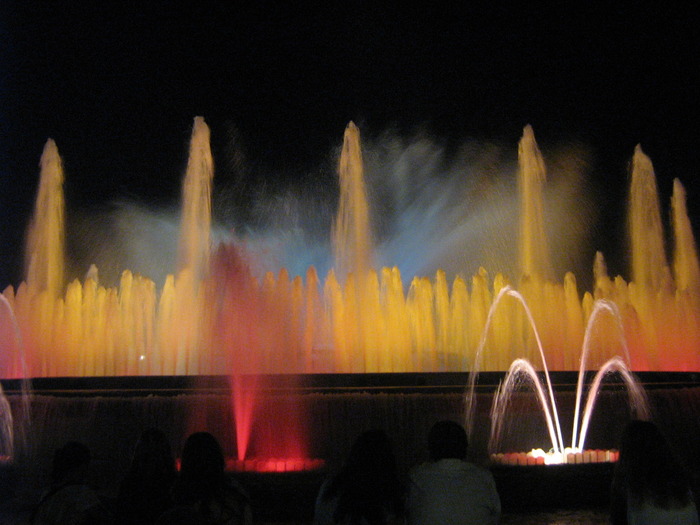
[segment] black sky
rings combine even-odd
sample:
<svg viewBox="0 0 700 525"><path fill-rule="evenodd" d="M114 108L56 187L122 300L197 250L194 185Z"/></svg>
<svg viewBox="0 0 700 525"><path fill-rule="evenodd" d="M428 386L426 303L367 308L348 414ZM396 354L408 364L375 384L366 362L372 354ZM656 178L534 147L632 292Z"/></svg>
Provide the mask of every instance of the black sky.
<svg viewBox="0 0 700 525"><path fill-rule="evenodd" d="M7 0L0 5L0 149L2 186L0 248L0 283L17 282L22 239L35 193L41 149L49 136L56 141L67 171L66 191L70 209L97 208L120 196L158 204L177 201L193 116L203 115L212 129L215 157L235 135L251 163L268 165L271 173L298 173L316 168L340 140L346 123L354 119L368 136L392 128L404 133L426 128L437 140L456 143L468 137L517 144L525 124L532 124L540 144L580 140L596 153L592 174L603 187L603 218L616 219L625 194L626 166L638 142L654 162L665 207L674 176L687 186L691 215L700 216L698 105L698 18L696 8L657 7L648 10L615 3L605 7L569 6L559 2L539 9L476 6L474 2L439 2L413 7L388 7L376 2L330 3L315 9L285 2L139 2L137 7L124 7L123 2Z"/></svg>

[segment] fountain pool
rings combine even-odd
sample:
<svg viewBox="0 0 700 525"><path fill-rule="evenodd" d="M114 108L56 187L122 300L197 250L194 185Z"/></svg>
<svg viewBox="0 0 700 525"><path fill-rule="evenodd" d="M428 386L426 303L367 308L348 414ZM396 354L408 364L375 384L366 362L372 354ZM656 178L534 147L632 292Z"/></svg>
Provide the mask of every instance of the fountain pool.
<svg viewBox="0 0 700 525"><path fill-rule="evenodd" d="M26 280L2 291L5 308L0 310L3 332L0 354L0 376L7 379L81 377L179 376L193 378L227 376L232 436L238 460L250 459L250 451L268 448L253 436L276 434L259 430L269 408L260 408L261 391L269 391L268 377L312 375L446 373L506 371L516 362L511 378L523 374L522 362L545 364L552 371L594 370L690 372L700 371L700 271L682 183L675 182L671 209L674 247L672 264L668 263L652 161L637 147L632 158L629 211L631 280L609 276L602 252L593 264L594 288L581 293L571 272L558 281L550 276L544 208L545 164L530 126L525 128L519 146L518 190L519 194L518 276L490 275L484 267L473 276L456 275L450 283L442 270L432 276L402 276L397 267L376 268L359 129L351 123L345 131L339 165L340 202L332 233L335 267L322 278L312 266L302 275L292 275L285 269L260 275L240 244L214 244L211 235L211 196L214 172L208 125L199 117L194 121L183 191L177 270L161 284L125 269L117 286L102 286L97 268L90 268L85 279L65 282L65 205L63 195L64 172L57 145L49 139L41 158L40 181L35 210L28 230ZM308 458L308 423L304 408L288 406L288 425L284 457ZM589 340L588 328L603 303L619 313L594 323L597 337ZM502 292L516 289L528 306L527 316L512 294L500 301ZM625 340L625 362L613 360ZM556 430L553 447L563 449L563 441ZM584 414L581 434L590 421Z"/></svg>

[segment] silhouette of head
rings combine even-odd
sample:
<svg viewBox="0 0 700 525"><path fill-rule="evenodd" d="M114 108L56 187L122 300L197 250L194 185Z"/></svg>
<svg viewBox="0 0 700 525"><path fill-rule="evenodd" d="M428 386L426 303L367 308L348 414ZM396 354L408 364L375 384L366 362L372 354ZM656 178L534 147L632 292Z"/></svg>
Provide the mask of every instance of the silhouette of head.
<svg viewBox="0 0 700 525"><path fill-rule="evenodd" d="M144 475L170 475L175 473L175 464L170 444L167 437L161 430L154 428L150 428L143 431L135 447L132 463L132 469L137 473Z"/></svg>
<svg viewBox="0 0 700 525"><path fill-rule="evenodd" d="M647 463L651 458L656 457L661 453L664 459L668 452L669 448L667 443L656 425L648 421L636 420L632 420L626 427L623 433L620 446L621 454L625 459L635 463Z"/></svg>
<svg viewBox="0 0 700 525"><path fill-rule="evenodd" d="M386 434L383 430L376 429L364 432L357 438L352 447L346 463L346 468L354 472L372 473L375 472L393 472L395 469L395 460L390 441Z"/></svg>
<svg viewBox="0 0 700 525"><path fill-rule="evenodd" d="M668 442L655 424L649 421L633 420L626 427L623 433L620 445L620 457L616 467L618 475L625 479L630 496L638 501L650 497L659 506L667 506L672 502L687 503L689 492L689 482L687 474Z"/></svg>
<svg viewBox="0 0 700 525"><path fill-rule="evenodd" d="M225 462L221 446L213 435L207 432L198 432L189 436L183 448L181 463L181 474L184 478L197 479L216 479L224 475Z"/></svg>
<svg viewBox="0 0 700 525"><path fill-rule="evenodd" d="M429 433L428 438L428 446L431 461L436 461L448 458L465 459L468 446L468 442L466 433L463 427L454 421L444 420L434 424Z"/></svg>
<svg viewBox="0 0 700 525"><path fill-rule="evenodd" d="M55 451L53 459L52 470L52 478L53 482L61 482L65 481L74 482L81 482L87 475L87 470L92 457L88 447L82 443L75 441L71 441Z"/></svg>
<svg viewBox="0 0 700 525"><path fill-rule="evenodd" d="M402 487L398 477L396 463L389 438L383 430L377 429L364 432L355 441L342 471L333 479L326 494L327 499L339 496L334 516L335 521L339 523L367 523L371 524L386 523L386 512L392 512L400 515L403 511L403 498Z"/></svg>

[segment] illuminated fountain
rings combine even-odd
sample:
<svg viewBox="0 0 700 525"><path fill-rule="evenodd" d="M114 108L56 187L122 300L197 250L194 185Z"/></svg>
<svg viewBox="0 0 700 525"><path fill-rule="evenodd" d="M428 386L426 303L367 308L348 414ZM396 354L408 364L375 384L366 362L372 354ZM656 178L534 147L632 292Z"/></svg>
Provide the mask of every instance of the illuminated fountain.
<svg viewBox="0 0 700 525"><path fill-rule="evenodd" d="M473 364L493 298L511 280L498 273L491 284L484 269L471 278L471 290L462 275L449 284L441 270L432 278L416 276L407 284L396 268L373 269L371 261L372 247L357 127L349 125L340 161L341 201L333 236L337 265L321 282L312 266L305 276L291 276L284 270L259 277L252 268L244 285L265 312L254 325L227 329L247 331L245 351L228 348L218 323L240 324L235 307L221 308L220 285L229 286L222 263L210 262L210 196L213 173L208 130L202 119L196 119L184 188L178 274L169 276L159 291L153 281L125 270L117 287L102 287L94 267L83 282L73 281L64 288L64 211L61 161L53 141L47 142L41 161L41 178L35 212L28 234L27 279L15 290L10 286L3 292L16 314L24 341L24 350L4 359L3 377L12 377L25 367L30 376L84 376L229 374L233 359L254 360L256 371L263 373L461 371ZM698 370L700 363L700 274L682 186L676 181L672 203L675 246L673 276L667 264L654 174L649 159L637 148L633 159L630 213L633 281L608 277L602 254L597 255L594 268L595 289L580 296L573 273L566 274L562 285L551 279L542 216L545 167L529 126L521 139L519 184L521 197L520 277L516 285L530 306L551 370L575 370L585 328L596 298L613 301L621 313L633 370ZM539 352L521 312L510 312L507 305L495 316L481 370L505 370L515 358L533 359ZM241 253L241 265L249 264Z"/></svg>
<svg viewBox="0 0 700 525"><path fill-rule="evenodd" d="M290 275L286 269L260 276L240 245L212 245L210 230L213 169L208 127L200 117L194 123L183 193L177 272L160 287L147 277L124 271L117 287L100 285L98 268L92 267L83 281L64 282L65 213L62 163L55 143L49 139L43 151L36 207L27 236L26 279L17 288L7 287L2 294L17 320L23 344L2 350L0 376L5 378L99 376L190 376L221 375L231 377L239 459L246 458L258 391L271 374L438 372L487 371L524 370L523 363L546 363L550 370L578 370L582 347L589 370L623 369L611 351L623 337L629 357L623 368L636 371L700 371L700 272L682 185L676 180L672 201L674 247L673 267L667 265L653 165L639 147L634 151L630 200L632 281L609 277L602 253L594 262L594 289L580 294L573 273L566 273L562 284L552 277L544 228L543 197L546 169L531 128L526 126L519 148L519 189L520 199L519 272L514 281L499 273L491 279L484 268L470 279L458 275L450 284L444 271L406 281L395 266L375 269L359 133L353 123L347 127L339 163L340 203L332 237L335 267L322 279L311 266L304 276ZM599 304L613 305L620 318L611 329L599 328L598 345L588 348L584 339ZM527 316L517 301L505 301L494 310L495 297L516 285L528 309ZM302 435L292 439L284 453L299 458L305 454ZM564 447L559 435L553 448Z"/></svg>
<svg viewBox="0 0 700 525"><path fill-rule="evenodd" d="M628 391L630 409L633 416L639 419L649 419L651 415L645 392L629 369L629 354L619 312L615 304L605 299L600 299L595 302L585 333L580 360L576 392L571 445L567 448L563 439L559 413L552 383L538 332L532 318L532 314L522 295L508 286L504 286L494 301L486 321L485 334L489 329L494 315L504 297L512 297L522 306L533 331L541 359L544 382L530 361L520 358L513 361L503 381L497 388L491 410L491 432L488 447L493 462L519 466L570 463L595 463L617 461L617 452L608 450L585 450L584 446L591 417L604 377L615 372L620 375ZM528 453L519 452L507 454L499 453L499 443L508 410L509 401L514 392L524 382L532 387L542 411L552 446L547 453L542 449L534 449ZM616 355L607 360L596 372L588 391L584 410L581 414L587 360L591 350L593 334L598 327L604 313L609 314L617 327L623 357ZM484 338L477 353L475 363L470 374L466 422L470 434L472 429L475 394L474 390L481 353L483 352Z"/></svg>

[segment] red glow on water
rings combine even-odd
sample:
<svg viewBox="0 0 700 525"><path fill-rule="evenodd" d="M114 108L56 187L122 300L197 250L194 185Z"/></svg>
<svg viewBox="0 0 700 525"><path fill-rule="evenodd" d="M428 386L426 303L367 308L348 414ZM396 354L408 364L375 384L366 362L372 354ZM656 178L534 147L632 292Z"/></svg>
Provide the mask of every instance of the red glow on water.
<svg viewBox="0 0 700 525"><path fill-rule="evenodd" d="M325 460L316 458L253 458L242 460L228 457L225 461L225 471L233 473L293 473L316 472L325 469ZM11 462L11 457L7 456L0 456L0 464L7 462ZM175 462L177 471L181 470L181 458L176 458Z"/></svg>
<svg viewBox="0 0 700 525"><path fill-rule="evenodd" d="M325 466L325 461L321 459L305 458L253 458L242 460L232 458L228 458L226 462L226 470L229 472L274 473L311 472L322 470Z"/></svg>

